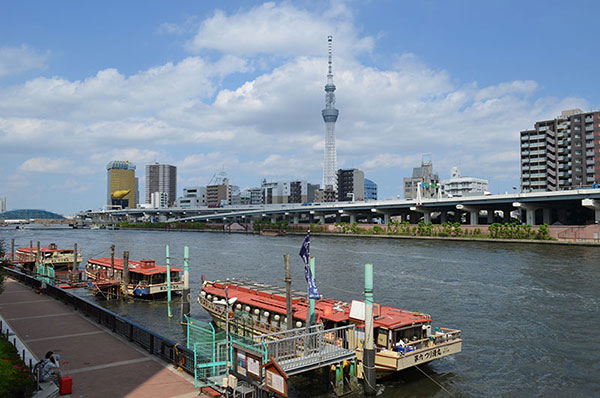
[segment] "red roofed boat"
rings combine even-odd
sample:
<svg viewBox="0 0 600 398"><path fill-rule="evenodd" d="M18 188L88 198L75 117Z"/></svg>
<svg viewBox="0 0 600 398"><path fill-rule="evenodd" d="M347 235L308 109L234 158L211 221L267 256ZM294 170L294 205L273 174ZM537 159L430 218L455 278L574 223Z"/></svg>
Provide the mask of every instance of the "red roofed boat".
<svg viewBox="0 0 600 398"><path fill-rule="evenodd" d="M374 304L374 341L376 349L375 363L378 377L460 352L462 348L461 330L438 328L432 329L430 315ZM257 334L267 334L285 330L287 322L286 311L286 295L285 288L244 280L233 279L225 281L204 282L198 300L201 306L208 311L219 328L225 329L225 311L223 307L212 303L225 297L225 289L228 288L228 298L237 298L234 310L236 314L245 313L247 318L251 318L251 332ZM364 335L364 302L353 300L352 304L330 299L315 300L315 315L317 323L322 323L326 330L351 324L356 324L355 336L347 336L349 340L358 342L356 351L359 362L359 376L362 376L362 358ZM292 291L292 304L294 327L301 328L306 326L307 312L306 292Z"/></svg>
<svg viewBox="0 0 600 398"><path fill-rule="evenodd" d="M128 261L129 283L127 287L127 294L131 296L143 298L160 298L167 295L167 273L166 266L157 265L154 260L142 260L138 261L130 260ZM101 258L90 258L86 266L86 274L89 280L99 283L117 283L121 281L123 277L123 266L124 262L122 258L114 258L114 274L112 269L110 256ZM183 281L179 275L184 270L174 267L170 267L171 289L171 293L180 294L183 287Z"/></svg>
<svg viewBox="0 0 600 398"><path fill-rule="evenodd" d="M40 247L40 260L41 264L47 267L51 267L56 271L61 271L66 270L73 265L74 257L74 248L69 249L59 248L55 243L51 243L48 247ZM33 271L35 265L37 253L37 247L26 247L16 249L16 262L25 270L29 272ZM76 264L79 265L82 260L82 255L80 251L77 255L77 259Z"/></svg>

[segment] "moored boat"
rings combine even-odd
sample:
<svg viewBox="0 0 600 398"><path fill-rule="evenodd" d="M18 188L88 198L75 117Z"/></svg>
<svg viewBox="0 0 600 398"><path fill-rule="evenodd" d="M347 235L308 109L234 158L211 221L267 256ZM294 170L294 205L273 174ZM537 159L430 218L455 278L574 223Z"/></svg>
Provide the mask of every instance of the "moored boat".
<svg viewBox="0 0 600 398"><path fill-rule="evenodd" d="M376 350L375 363L378 377L460 352L462 347L461 330L441 328L433 328L431 315L375 304L374 309L374 342ZM239 314L238 318L250 323L240 329L256 334L267 334L285 330L287 322L286 313L286 293L284 288L250 281L233 279L225 281L204 282L197 301L209 313L218 327L225 329L225 309L213 302L224 299L227 288L229 298L237 298L234 310ZM315 322L323 324L324 329L331 329L352 324L356 324L354 336L346 336L346 339L357 343L356 355L359 361L359 377L362 373L362 359L364 335L364 302L355 300L350 304L345 302L329 299L315 300ZM306 292L293 291L292 295L293 325L296 328L306 327L307 311Z"/></svg>
<svg viewBox="0 0 600 398"><path fill-rule="evenodd" d="M54 242L45 247L40 247L40 251L39 260L41 265L52 268L56 271L61 271L66 270L73 266L75 256L74 249L59 248ZM36 260L38 256L37 247L26 247L16 249L16 262L21 265L22 268L28 272L32 272L34 268ZM76 261L76 267L82 262L82 253L78 251Z"/></svg>
<svg viewBox="0 0 600 398"><path fill-rule="evenodd" d="M131 296L143 298L160 298L166 296L168 287L167 280L167 267L156 264L154 260L141 260L139 261L129 260L128 264L129 282L127 286L127 294ZM111 264L111 257L105 257L101 258L90 258L86 266L87 279L98 284L105 283L109 283L118 284L123 278L123 274L124 262L122 258L114 258L114 270ZM171 292L175 294L180 294L183 288L183 281L180 274L184 270L176 267L170 267L170 276Z"/></svg>

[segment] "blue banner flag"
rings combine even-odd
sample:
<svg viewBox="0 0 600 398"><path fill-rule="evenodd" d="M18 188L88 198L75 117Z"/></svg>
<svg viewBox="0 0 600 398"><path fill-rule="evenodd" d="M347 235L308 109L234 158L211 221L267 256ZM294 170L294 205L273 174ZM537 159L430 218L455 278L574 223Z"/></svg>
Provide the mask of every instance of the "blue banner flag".
<svg viewBox="0 0 600 398"><path fill-rule="evenodd" d="M310 249L310 234L308 231L301 248L299 254L303 261L305 265L305 278L308 284L309 292L309 299L320 299L317 287L309 265Z"/></svg>
<svg viewBox="0 0 600 398"><path fill-rule="evenodd" d="M301 247L299 254L303 261L305 265L305 278L308 283L309 277L309 273L310 269L309 268L310 246L310 236L308 231L307 234Z"/></svg>
<svg viewBox="0 0 600 398"><path fill-rule="evenodd" d="M309 299L312 299L319 300L320 298L316 284L312 273L309 267L308 271L309 275L308 281L309 289Z"/></svg>

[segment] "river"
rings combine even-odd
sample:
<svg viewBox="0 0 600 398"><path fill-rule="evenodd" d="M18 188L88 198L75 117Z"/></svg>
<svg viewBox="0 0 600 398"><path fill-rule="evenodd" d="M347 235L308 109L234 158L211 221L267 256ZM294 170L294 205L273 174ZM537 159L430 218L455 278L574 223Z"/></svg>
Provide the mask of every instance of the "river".
<svg viewBox="0 0 600 398"><path fill-rule="evenodd" d="M368 239L357 237L333 237L311 236L311 253L316 259L316 279L321 295L347 301L362 297L364 263L374 263L375 302L432 314L434 326L462 329L463 352L420 367L441 387L417 370L408 370L380 383L381 397L446 397L448 390L455 397L489 396L600 397L600 247L399 239ZM270 237L253 235L191 232L81 230L40 228L40 229L0 229L0 239L4 239L8 251L11 238L15 238L17 247L28 246L30 240L70 247L76 242L83 251L85 261L88 257L109 256L109 246L115 243L118 256L128 249L131 259L152 258L164 265L166 243L170 245L173 265L181 265L185 245L189 246L192 295L197 297L202 273L209 279L248 278L284 286L283 254L291 252L293 288L305 291L303 265L298 254L303 236ZM173 319L167 317L166 302L131 301L103 302L102 305L174 340L182 340L178 305ZM315 387L309 377L294 377L290 387L290 397L331 397L327 386ZM192 317L208 320L206 312L197 304L192 304Z"/></svg>

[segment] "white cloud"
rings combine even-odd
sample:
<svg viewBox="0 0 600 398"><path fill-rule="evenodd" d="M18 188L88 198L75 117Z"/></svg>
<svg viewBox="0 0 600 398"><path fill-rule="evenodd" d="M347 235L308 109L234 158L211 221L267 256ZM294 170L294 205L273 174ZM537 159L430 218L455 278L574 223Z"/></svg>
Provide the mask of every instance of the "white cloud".
<svg viewBox="0 0 600 398"><path fill-rule="evenodd" d="M274 54L278 56L321 55L326 49L326 37L334 34L336 46L340 53L370 51L373 46L373 39L369 37L359 37L352 23L352 15L344 3L338 3L323 14L297 8L290 3L280 3L269 2L228 16L223 11L217 10L213 16L203 21L195 37L187 43L187 49L192 52L200 52L204 49L213 49L226 53L247 56L262 54Z"/></svg>
<svg viewBox="0 0 600 398"><path fill-rule="evenodd" d="M0 78L7 76L16 74L31 70L45 68L45 63L48 57L48 54L40 54L35 50L23 44L21 47L4 47L0 48Z"/></svg>
<svg viewBox="0 0 600 398"><path fill-rule="evenodd" d="M58 158L38 157L28 159L19 166L19 171L35 173L57 173L59 174L76 173L75 163L71 159L63 158Z"/></svg>

